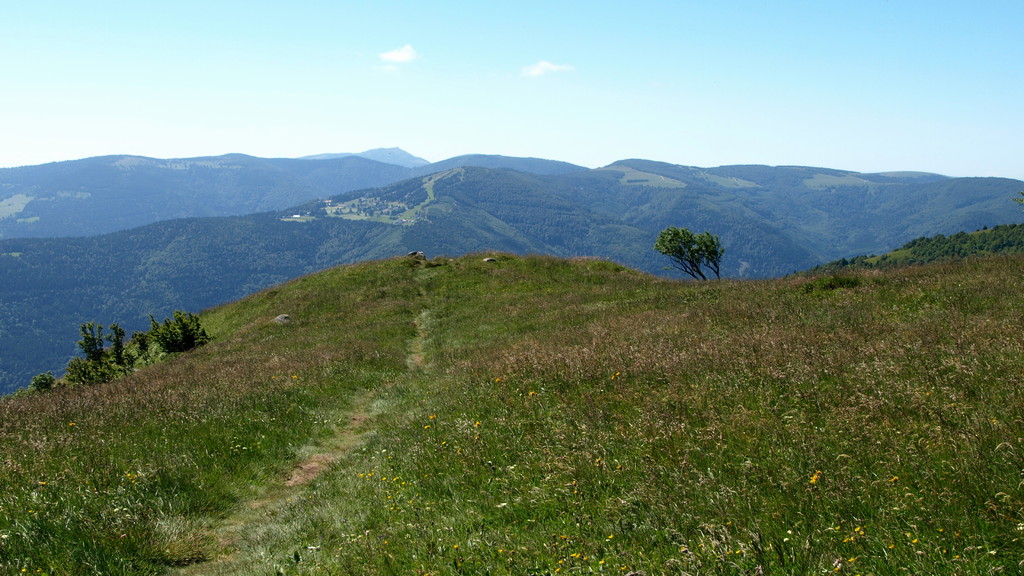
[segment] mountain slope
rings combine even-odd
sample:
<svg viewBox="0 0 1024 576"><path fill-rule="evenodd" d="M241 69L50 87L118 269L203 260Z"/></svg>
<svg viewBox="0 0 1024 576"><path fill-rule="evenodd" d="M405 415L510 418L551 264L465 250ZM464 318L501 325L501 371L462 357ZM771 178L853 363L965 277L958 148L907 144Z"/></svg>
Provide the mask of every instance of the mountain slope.
<svg viewBox="0 0 1024 576"><path fill-rule="evenodd" d="M0 380L6 392L25 383L25 376L48 370L60 371L75 349L79 324L95 321L105 325L118 321L128 332L147 329L149 313L162 318L176 309L198 310L235 299L273 284L341 262L352 262L370 254L391 255L404 249L397 228L367 223L347 223L343 226L331 226L332 222L299 226L265 214L260 217L176 220L109 235L70 239L31 239L7 241L8 253L0 258L0 268L12 275L5 285L0 336L4 351Z"/></svg>
<svg viewBox="0 0 1024 576"><path fill-rule="evenodd" d="M948 234L995 225L1021 222L1020 212L1009 200L1022 185L1020 181L1001 178L954 178L916 173L878 175L828 169L792 166L737 166L708 169L678 166L642 160L629 160L614 164L609 169L623 166L646 173L674 178L691 186L702 186L730 196L741 206L779 229L788 231L795 242L812 250L816 258L830 260L849 255L880 251L877 246L895 247L911 239L925 235ZM671 209L655 212L672 214Z"/></svg>
<svg viewBox="0 0 1024 576"><path fill-rule="evenodd" d="M423 221L411 227L361 220L325 217L304 221L288 221L287 214L323 208L322 202L278 213L226 218L173 220L103 236L68 239L13 239L0 242L0 273L10 275L0 307L0 341L5 351L0 368L0 392L26 385L31 376L48 369L59 372L76 350L74 344L80 323L95 321L105 325L116 321L129 332L148 328L148 315L167 316L175 309L198 310L228 301L285 280L338 264L420 251L455 255L487 249L567 255L598 254L602 243L613 240L598 229L589 234L592 219L556 197L549 198L539 191L531 198L522 184L514 184L521 203L529 200L528 210L521 210L476 185L479 179L487 180L492 173L481 169L456 169L445 177L416 180L376 192L391 202L422 193L423 182L433 182L434 200L423 210ZM506 174L514 183L529 177L515 172ZM639 240L639 230L625 231Z"/></svg>
<svg viewBox="0 0 1024 576"><path fill-rule="evenodd" d="M540 159L479 155L457 157L432 165L397 148L372 150L358 154L325 154L302 159L278 159L258 158L240 154L184 159L159 159L130 156L111 156L0 170L0 238L84 236L102 234L176 218L243 215L270 210L285 209L307 201L332 197L356 190L376 187L461 166L473 165L549 174L586 169L566 163Z"/></svg>
<svg viewBox="0 0 1024 576"><path fill-rule="evenodd" d="M608 262L480 254L452 260L398 258L337 268L280 285L202 315L214 342L110 384L0 399L0 571L12 573L180 574L482 573L807 574L854 570L858 573L991 573L1016 564L1024 553L1019 537L1022 455L1013 446L1024 433L1022 388L1020 258L996 258L858 275L850 288L808 292L806 279L682 283L645 276Z"/></svg>
<svg viewBox="0 0 1024 576"><path fill-rule="evenodd" d="M353 190L382 185L408 176L408 169L358 157L313 161L290 159L266 159L234 154L219 157L164 160L130 156L109 156L20 168L0 169L0 238L21 237L56 237L94 235L136 227L158 221L184 217L240 215L285 208L316 198L332 196Z"/></svg>
<svg viewBox="0 0 1024 576"><path fill-rule="evenodd" d="M809 272L835 271L847 268L887 268L925 264L938 261L963 258L970 258L1000 254L1015 254L1024 253L1024 225L1018 224L984 228L971 233L960 232L950 236L941 235L918 238L890 252L880 255L863 255L831 262L816 267Z"/></svg>
<svg viewBox="0 0 1024 576"><path fill-rule="evenodd" d="M462 167L309 203L280 212L228 218L171 220L109 235L85 238L0 240L0 275L8 279L0 289L0 393L25 385L33 375L48 370L60 371L73 353L80 323L119 323L129 331L148 328L148 316L167 317L176 309L198 310L234 299L281 281L335 265L417 251L452 256L485 250L609 259L651 273L663 272L666 260L651 248L659 231L670 225L718 233L725 249L722 274L734 277L773 277L801 271L835 258L852 256L854 247L881 253L911 239L914 232L931 227L938 233L955 233L980 220L992 225L1024 221L1024 215L1011 201L1021 182L1001 179L944 179L917 184L897 182L818 190L798 187L800 182L849 182L850 174L806 168L758 169L716 176L703 169L632 160L604 168L546 175L512 170ZM786 194L765 190L767 174L788 185Z"/></svg>

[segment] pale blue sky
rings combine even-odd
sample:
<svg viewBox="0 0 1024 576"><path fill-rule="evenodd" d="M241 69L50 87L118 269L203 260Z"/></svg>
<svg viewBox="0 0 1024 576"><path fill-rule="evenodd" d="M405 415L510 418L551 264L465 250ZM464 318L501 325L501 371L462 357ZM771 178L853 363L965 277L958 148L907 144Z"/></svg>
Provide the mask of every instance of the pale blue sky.
<svg viewBox="0 0 1024 576"><path fill-rule="evenodd" d="M544 157L596 167L627 157L701 166L748 163L811 165L862 171L919 170L958 176L1024 176L1024 1L915 1L570 1L269 1L83 2L37 0L0 7L0 167L113 154L186 157L238 152L259 156L288 157L396 146L433 161L469 152Z"/></svg>

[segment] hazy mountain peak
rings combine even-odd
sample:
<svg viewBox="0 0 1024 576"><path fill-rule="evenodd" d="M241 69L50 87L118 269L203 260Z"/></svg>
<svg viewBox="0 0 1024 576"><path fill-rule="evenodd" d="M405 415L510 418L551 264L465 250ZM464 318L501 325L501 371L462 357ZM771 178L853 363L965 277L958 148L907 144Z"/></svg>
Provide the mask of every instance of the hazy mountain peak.
<svg viewBox="0 0 1024 576"><path fill-rule="evenodd" d="M496 169L509 169L528 173L544 175L563 174L588 170L584 167L566 162L532 157L516 157L486 154L469 154L454 157L434 163L429 168L431 172L445 170L457 167L467 167L471 166Z"/></svg>
<svg viewBox="0 0 1024 576"><path fill-rule="evenodd" d="M314 160L318 160L342 158L352 156L356 156L384 163L397 165L409 168L416 168L430 164L430 162L422 158L417 157L397 147L390 148L379 148L357 153L329 153L302 157L301 159Z"/></svg>

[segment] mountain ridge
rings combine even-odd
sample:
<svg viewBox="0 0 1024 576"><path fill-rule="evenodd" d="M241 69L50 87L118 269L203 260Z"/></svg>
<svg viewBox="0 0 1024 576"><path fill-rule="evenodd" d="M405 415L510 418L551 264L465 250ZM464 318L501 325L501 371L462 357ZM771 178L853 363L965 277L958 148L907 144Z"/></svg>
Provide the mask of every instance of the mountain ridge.
<svg viewBox="0 0 1024 576"><path fill-rule="evenodd" d="M167 159L128 155L111 155L0 170L0 238L79 236L107 233L174 218L201 216L230 216L284 209L309 201L388 184L457 167L472 166L509 169L544 175L571 174L625 167L642 172L651 168L663 178L697 178L703 183L726 188L743 188L756 181L760 186L798 188L804 185L802 176L819 176L807 185L825 188L836 186L929 183L948 178L939 175L911 172L868 174L824 168L744 165L703 168L630 158L594 170L562 161L479 154L458 156L430 164L409 166L387 162L387 155L415 158L397 147L352 154L322 154L305 159L263 158L236 153L221 156Z"/></svg>
<svg viewBox="0 0 1024 576"><path fill-rule="evenodd" d="M659 231L670 225L718 234L725 248L723 275L736 278L760 278L787 275L839 258L888 250L920 236L946 234L1024 220L1012 200L1021 182L996 179L947 179L923 183L869 183L851 187L844 175L833 188L807 188L799 183L822 175L812 169L786 169L774 178L791 186L774 189L737 177L744 176L768 183L773 171L709 174L708 170L657 163L626 161L602 169L564 171L547 175L468 166L330 197L284 210L241 216L168 220L106 235L69 238L0 240L0 276L6 278L0 301L0 390L23 386L34 373L60 369L74 351L74 340L79 324L118 322L128 330L146 329L149 315L167 316L176 309L200 310L292 278L338 264L385 257L415 251L452 256L486 250L608 259L649 273L664 274L665 261L652 247Z"/></svg>
<svg viewBox="0 0 1024 576"><path fill-rule="evenodd" d="M111 155L0 170L0 238L88 236L132 228L162 220L185 217L234 216L287 208L312 200L326 198L361 189L376 187L460 166L478 164L544 173L565 172L584 168L558 161L490 155L468 155L411 168L354 154L326 155L319 159L262 158L233 152L222 156L166 159L127 155ZM399 149L383 149L383 155L405 153Z"/></svg>
<svg viewBox="0 0 1024 576"><path fill-rule="evenodd" d="M430 162L424 159L413 155L398 147L393 147L389 148L378 148L356 153L326 153L300 157L300 159L307 160L313 160L334 159L355 156L357 156L380 162L397 165L408 168L416 168L430 164Z"/></svg>
<svg viewBox="0 0 1024 576"><path fill-rule="evenodd" d="M799 167L742 166L706 169L638 159L623 160L595 170L546 160L485 156L458 157L437 172L330 195L335 179L349 167L362 175L370 167L384 180L413 171L363 158L267 161L242 154L173 161L120 156L91 160L121 179L140 174L204 175L203 183L223 179L237 191L272 190L271 182L304 182L317 199L278 210L245 215L166 219L116 232L67 238L0 238L0 339L0 390L10 391L41 371L60 370L72 353L79 324L120 322L127 330L146 329L149 314L165 317L176 309L200 310L297 276L335 265L417 251L454 256L484 250L608 259L649 273L664 274L665 262L652 248L658 232L671 225L718 234L726 251L721 272L731 278L781 277L841 258L891 250L915 238L1024 222L1024 215L1012 201L1024 184L1010 179L859 175L848 171ZM177 196L204 192L180 177ZM502 167L486 168L470 165L484 160ZM162 216L176 213L171 201ZM19 208L9 201L0 211ZM76 164L63 166L73 174Z"/></svg>
<svg viewBox="0 0 1024 576"><path fill-rule="evenodd" d="M136 156L107 156L28 167L0 170L0 203L17 195L23 202L0 213L0 237L36 237L85 236L117 231L168 219L201 216L233 216L283 208L311 199L382 184L404 178L408 169L355 156L328 160L266 159L240 154L231 155L178 159L158 159Z"/></svg>

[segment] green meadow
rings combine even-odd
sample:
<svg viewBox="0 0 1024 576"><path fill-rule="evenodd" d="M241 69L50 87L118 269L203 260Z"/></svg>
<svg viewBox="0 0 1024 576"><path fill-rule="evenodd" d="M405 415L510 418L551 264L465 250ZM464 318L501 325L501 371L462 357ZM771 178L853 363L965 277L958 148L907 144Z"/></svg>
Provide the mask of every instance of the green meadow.
<svg viewBox="0 0 1024 576"><path fill-rule="evenodd" d="M201 315L213 342L106 384L0 398L0 574L344 575L520 575L1015 574L1024 566L1024 258L996 256L916 267L758 281L687 282L655 278L606 261L477 254L452 260L400 258L340 267L289 282Z"/></svg>

